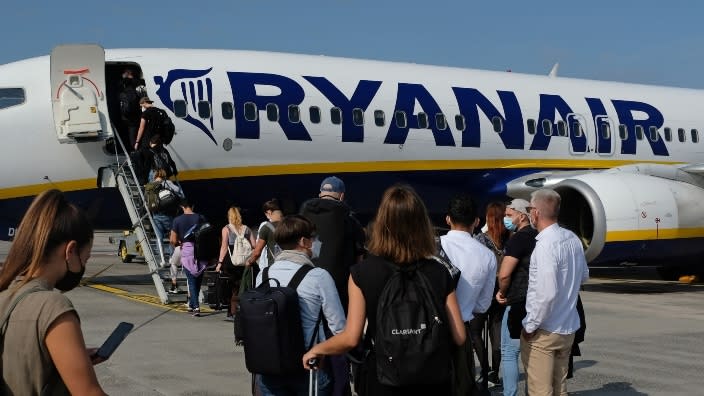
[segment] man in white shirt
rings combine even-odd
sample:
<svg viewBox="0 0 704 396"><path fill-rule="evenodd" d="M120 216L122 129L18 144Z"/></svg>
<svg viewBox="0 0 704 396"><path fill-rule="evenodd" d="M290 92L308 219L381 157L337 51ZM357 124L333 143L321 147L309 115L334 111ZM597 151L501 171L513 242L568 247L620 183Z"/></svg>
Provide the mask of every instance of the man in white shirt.
<svg viewBox="0 0 704 396"><path fill-rule="evenodd" d="M461 271L456 291L462 317L467 333L474 337L471 342L466 342L464 350L469 370L466 374L469 378L469 384L474 383L474 358L471 344L476 341L483 345L481 334L470 334L469 322L473 319L475 313L483 313L487 311L490 305L493 294L496 274L496 258L492 251L471 236L477 223L476 209L470 197L465 195L460 195L452 199L449 204L446 220L451 229L448 233L440 238L442 248L450 262Z"/></svg>
<svg viewBox="0 0 704 396"><path fill-rule="evenodd" d="M588 278L589 274L581 241L573 232L560 227L557 223L561 200L559 194L552 190L542 189L531 194L530 221L538 231L536 246L531 256L526 304L526 316L522 322L524 327L521 338L521 354L527 377L528 391L529 395L567 395L566 384L569 357L575 333L580 328L580 321L576 308L579 288Z"/></svg>

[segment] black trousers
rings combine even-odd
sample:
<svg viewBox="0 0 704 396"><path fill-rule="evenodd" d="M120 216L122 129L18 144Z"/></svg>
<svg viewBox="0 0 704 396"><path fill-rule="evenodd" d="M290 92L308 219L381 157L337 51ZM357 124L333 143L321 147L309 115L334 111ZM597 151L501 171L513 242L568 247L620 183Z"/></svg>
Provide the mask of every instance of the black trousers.
<svg viewBox="0 0 704 396"><path fill-rule="evenodd" d="M486 378L489 371L499 372L501 357L501 352L500 348L501 340L501 321L506 307L494 301L486 313L474 314L474 318L469 322L469 335L471 342L480 364L482 378ZM489 328L489 338L491 345L491 368L489 367L487 353L482 333L487 320Z"/></svg>

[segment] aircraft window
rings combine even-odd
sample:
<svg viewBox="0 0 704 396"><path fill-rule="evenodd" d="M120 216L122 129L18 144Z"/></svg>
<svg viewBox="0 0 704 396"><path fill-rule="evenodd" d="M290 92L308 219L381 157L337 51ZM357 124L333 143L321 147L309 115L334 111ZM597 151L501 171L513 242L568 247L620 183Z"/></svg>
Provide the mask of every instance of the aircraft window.
<svg viewBox="0 0 704 396"><path fill-rule="evenodd" d="M422 129L429 128L429 122L427 114L423 112L419 112L417 116L418 120L418 127Z"/></svg>
<svg viewBox="0 0 704 396"><path fill-rule="evenodd" d="M571 132L573 136L577 137L581 137L585 134L584 133L581 123L575 120L572 124Z"/></svg>
<svg viewBox="0 0 704 396"><path fill-rule="evenodd" d="M619 127L619 138L622 140L626 140L628 137L628 130L626 125L622 124L620 124Z"/></svg>
<svg viewBox="0 0 704 396"><path fill-rule="evenodd" d="M671 128L667 127L664 129L665 140L669 142L670 141L672 140L672 135Z"/></svg>
<svg viewBox="0 0 704 396"><path fill-rule="evenodd" d="M455 118L455 125L457 130L460 131L464 131L466 127L465 123L465 119L464 116L460 115L456 115Z"/></svg>
<svg viewBox="0 0 704 396"><path fill-rule="evenodd" d="M375 125L381 127L385 125L385 115L383 110L375 110L374 113Z"/></svg>
<svg viewBox="0 0 704 396"><path fill-rule="evenodd" d="M637 140L643 140L644 133L644 129L643 126L639 125L637 125L635 126L636 136Z"/></svg>
<svg viewBox="0 0 704 396"><path fill-rule="evenodd" d="M364 123L364 113L362 109L358 108L354 108L352 113L353 119L353 124L357 126L362 126Z"/></svg>
<svg viewBox="0 0 704 396"><path fill-rule="evenodd" d="M258 113L256 104L252 102L246 102L244 105L244 116L247 121L256 121L258 118Z"/></svg>
<svg viewBox="0 0 704 396"><path fill-rule="evenodd" d="M186 102L183 100L175 100L174 103L174 114L179 118L184 118L188 116L187 106Z"/></svg>
<svg viewBox="0 0 704 396"><path fill-rule="evenodd" d="M492 119L493 130L498 133L501 133L503 130L503 120L500 118L502 117L494 116Z"/></svg>
<svg viewBox="0 0 704 396"><path fill-rule="evenodd" d="M0 88L0 109L3 109L14 106L19 105L25 102L25 93L23 88Z"/></svg>
<svg viewBox="0 0 704 396"><path fill-rule="evenodd" d="M406 113L403 111L397 111L396 110L395 115L396 124L398 128L406 128L407 126L407 122Z"/></svg>
<svg viewBox="0 0 704 396"><path fill-rule="evenodd" d="M336 125L337 125L341 124L342 120L342 114L341 109L337 107L333 107L332 109L331 107L331 122Z"/></svg>
<svg viewBox="0 0 704 396"><path fill-rule="evenodd" d="M559 137L560 136L567 136L567 130L566 125L564 121L561 120L557 122L557 128Z"/></svg>
<svg viewBox="0 0 704 396"><path fill-rule="evenodd" d="M685 130L683 128L679 128L678 131L678 138L680 142L685 142L686 140Z"/></svg>
<svg viewBox="0 0 704 396"><path fill-rule="evenodd" d="M552 122L549 120L546 119L542 121L543 131L544 135L547 136L551 136L552 134Z"/></svg>
<svg viewBox="0 0 704 396"><path fill-rule="evenodd" d="M653 141L658 141L657 127L654 126L650 126L649 129L650 140Z"/></svg>
<svg viewBox="0 0 704 396"><path fill-rule="evenodd" d="M606 140L609 139L610 139L611 134L610 129L610 124L603 122L605 123L601 123L600 127L602 138Z"/></svg>
<svg viewBox="0 0 704 396"><path fill-rule="evenodd" d="M535 135L536 131L536 127L537 125L535 120L533 119L528 119L527 122L527 129L529 134L531 135Z"/></svg>
<svg viewBox="0 0 704 396"><path fill-rule="evenodd" d="M198 114L200 118L205 119L211 118L210 117L211 113L211 109L210 104L208 101L199 101L197 106L198 110Z"/></svg>
<svg viewBox="0 0 704 396"><path fill-rule="evenodd" d="M221 106L222 114L223 118L226 119L233 119L234 117L234 110L233 103L231 102L223 102Z"/></svg>
<svg viewBox="0 0 704 396"><path fill-rule="evenodd" d="M316 124L321 122L321 111L319 107L315 106L311 106L309 110L309 114L311 122Z"/></svg>
<svg viewBox="0 0 704 396"><path fill-rule="evenodd" d="M300 121L300 109L298 105L289 105L288 108L288 118L290 122L295 123L299 123Z"/></svg>
<svg viewBox="0 0 704 396"><path fill-rule="evenodd" d="M698 143L699 140L698 131L697 129L692 129L691 132L691 138L693 143Z"/></svg>
<svg viewBox="0 0 704 396"><path fill-rule="evenodd" d="M437 113L435 117L436 127L437 125L438 130L445 130L447 127L447 122L446 117L441 113Z"/></svg>
<svg viewBox="0 0 704 396"><path fill-rule="evenodd" d="M276 122L279 120L279 112L278 105L277 105L273 103L267 103L266 108L267 118L269 121Z"/></svg>

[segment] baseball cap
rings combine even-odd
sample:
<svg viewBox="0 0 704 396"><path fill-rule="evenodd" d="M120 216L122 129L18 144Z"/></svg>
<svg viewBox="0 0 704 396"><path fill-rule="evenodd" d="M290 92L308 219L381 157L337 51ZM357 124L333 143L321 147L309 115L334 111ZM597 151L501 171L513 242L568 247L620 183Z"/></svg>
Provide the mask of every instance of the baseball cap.
<svg viewBox="0 0 704 396"><path fill-rule="evenodd" d="M322 182L320 188L320 192L326 192L345 193L345 186L343 181L339 178L335 176L331 176L325 178Z"/></svg>
<svg viewBox="0 0 704 396"><path fill-rule="evenodd" d="M528 208L530 207L530 203L527 201L523 199L514 199L506 207L524 214L529 215L529 211Z"/></svg>
<svg viewBox="0 0 704 396"><path fill-rule="evenodd" d="M147 97L142 97L139 102L140 105L145 103L152 104L154 102Z"/></svg>

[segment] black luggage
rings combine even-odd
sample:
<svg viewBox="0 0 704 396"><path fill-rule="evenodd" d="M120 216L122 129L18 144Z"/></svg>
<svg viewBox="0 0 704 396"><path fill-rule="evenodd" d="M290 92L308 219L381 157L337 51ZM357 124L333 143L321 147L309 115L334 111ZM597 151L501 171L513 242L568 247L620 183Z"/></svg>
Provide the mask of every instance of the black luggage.
<svg viewBox="0 0 704 396"><path fill-rule="evenodd" d="M232 281L229 275L222 272L210 271L204 271L204 282L207 287L205 294L206 302L211 309L218 310L229 307L232 290Z"/></svg>

